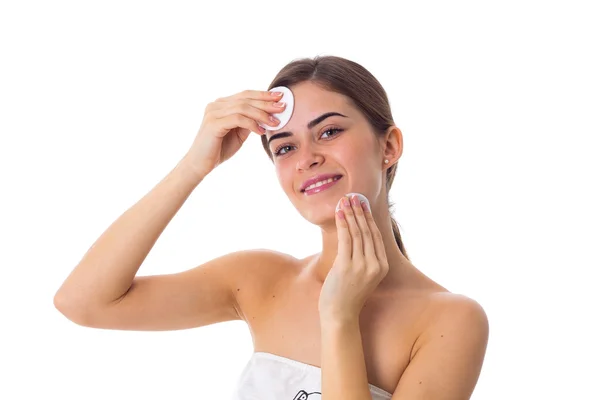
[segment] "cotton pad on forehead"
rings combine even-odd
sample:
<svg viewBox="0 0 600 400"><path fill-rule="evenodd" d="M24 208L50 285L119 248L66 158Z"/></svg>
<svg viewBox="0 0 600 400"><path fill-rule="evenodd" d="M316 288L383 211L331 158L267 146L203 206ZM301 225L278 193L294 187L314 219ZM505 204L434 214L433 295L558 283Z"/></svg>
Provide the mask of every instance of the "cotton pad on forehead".
<svg viewBox="0 0 600 400"><path fill-rule="evenodd" d="M292 91L288 88L284 86L280 86L268 90L271 92L282 92L283 94L282 98L278 101L286 103L285 109L281 113L271 114L275 117L280 121L279 125L275 126L270 126L260 122L259 125L260 126L267 130L278 130L284 127L288 123L291 118L294 106L294 97Z"/></svg>

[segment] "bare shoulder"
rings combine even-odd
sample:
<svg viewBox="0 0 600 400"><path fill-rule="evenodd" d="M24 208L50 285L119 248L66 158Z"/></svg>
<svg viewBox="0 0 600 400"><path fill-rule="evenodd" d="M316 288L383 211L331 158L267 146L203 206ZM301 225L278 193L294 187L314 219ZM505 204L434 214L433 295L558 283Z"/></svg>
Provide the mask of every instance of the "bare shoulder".
<svg viewBox="0 0 600 400"><path fill-rule="evenodd" d="M434 313L435 319L432 323L448 317L449 316L458 316L466 314L471 314L476 317L481 318L487 317L485 311L482 305L474 299L462 294L447 292L439 292L431 294L431 300L437 311Z"/></svg>
<svg viewBox="0 0 600 400"><path fill-rule="evenodd" d="M489 328L489 324L486 312L481 304L472 298L462 294L443 291L431 293L427 295L427 318L426 323L414 346L414 353L416 353L421 346L430 341L432 337L444 331L448 332L453 331L459 332L464 329L478 330L485 333Z"/></svg>
<svg viewBox="0 0 600 400"><path fill-rule="evenodd" d="M243 252L250 258L246 268L240 270L233 276L231 276L230 284L235 297L239 316L247 322L257 317L260 306L267 288L271 289L284 284L288 280L282 279L287 273L293 273L294 267L298 265L299 260L292 256L278 251L267 249L251 249Z"/></svg>

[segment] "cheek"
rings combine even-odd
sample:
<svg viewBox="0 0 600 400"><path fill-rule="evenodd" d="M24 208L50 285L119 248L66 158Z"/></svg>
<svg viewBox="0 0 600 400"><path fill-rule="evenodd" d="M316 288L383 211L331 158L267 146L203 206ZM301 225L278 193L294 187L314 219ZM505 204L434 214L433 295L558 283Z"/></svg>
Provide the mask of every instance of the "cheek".
<svg viewBox="0 0 600 400"><path fill-rule="evenodd" d="M336 161L345 167L349 169L353 169L358 166L364 166L368 159L365 149L355 145L351 146L345 146L332 154L336 159Z"/></svg>
<svg viewBox="0 0 600 400"><path fill-rule="evenodd" d="M276 173L277 179L281 188L286 192L293 192L295 185L293 173L290 173L290 168L277 168Z"/></svg>

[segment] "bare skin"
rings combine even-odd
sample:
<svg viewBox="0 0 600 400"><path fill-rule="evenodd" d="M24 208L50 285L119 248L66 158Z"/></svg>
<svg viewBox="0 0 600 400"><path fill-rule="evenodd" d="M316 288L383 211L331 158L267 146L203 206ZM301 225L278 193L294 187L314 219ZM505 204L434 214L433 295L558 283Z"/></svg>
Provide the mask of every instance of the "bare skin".
<svg viewBox="0 0 600 400"><path fill-rule="evenodd" d="M284 254L269 258L269 262L260 267L260 273L238 285L236 290L241 316L247 323L253 339L254 351L271 353L319 367L321 363L320 326L318 303L322 283L314 273L314 266L320 255L316 254L300 260ZM389 281L385 289L378 287L360 313L360 326L369 383L393 393L406 367L419 348L418 338L441 308L443 297L448 291L421 273L409 263L407 270L411 272L411 277L401 282Z"/></svg>
<svg viewBox="0 0 600 400"><path fill-rule="evenodd" d="M282 254L266 262L259 276L237 287L239 311L248 324L252 334L255 351L268 352L315 366L320 366L320 329L318 302L322 285L336 257L338 240L334 212L340 198L351 191L361 193L369 199L372 212L382 236L389 265L389 272L368 299L360 315L360 322L368 379L370 383L392 393L409 362L419 348L419 337L435 314L441 299L449 291L419 271L401 252L395 241L386 200L385 173L401 156L403 144L401 130L393 125L384 138L379 138L373 133L368 122L358 109L342 95L325 90L308 81L291 87L295 97L295 106L291 120L280 131L267 131L267 139L283 131L291 131L293 136L273 140L269 146L272 152L282 152L274 161L279 182L290 200L304 218L322 229L322 251L301 260ZM344 177L330 188L318 194L307 196L298 189L306 179L321 173L339 173ZM306 124L325 113L333 111L345 115L328 117L310 130ZM333 128L343 130L336 135L333 131L324 133Z"/></svg>
<svg viewBox="0 0 600 400"><path fill-rule="evenodd" d="M191 149L176 169L152 191L114 223L93 246L66 281L55 298L55 303L69 319L85 326L114 329L153 330L183 329L241 318L248 322L256 350L278 355L316 366L321 366L319 298L321 290L337 254L337 235L334 211L339 199L349 192L359 192L367 197L384 244L390 271L367 299L359 318L369 382L392 393L409 363L430 335L427 328L440 312L443 301L451 293L420 272L401 252L394 239L385 193L385 171L398 161L402 153L402 135L398 127L391 127L382 138L375 136L361 113L341 95L327 91L307 82L291 88L297 100L292 118L283 130L292 132L293 136L274 140L270 145L271 151L287 149L275 161L276 173L281 186L292 203L305 219L321 228L323 251L300 260L274 251L246 252L213 260L200 267L182 273L144 277L134 277L142 261L170 220L203 176L237 152L251 131L259 131L257 121L268 122L268 113L280 109L271 105L272 94L248 91L215 101L208 105L204 121ZM298 189L307 178L322 173L342 174L342 179L325 191L308 197ZM309 129L307 123L332 110L346 116L331 116ZM130 242L134 236L138 241L135 249L115 245L121 242ZM102 279L98 279L98 265L103 267ZM143 233L134 229L141 224L145 226ZM233 287L236 303L228 295ZM281 132L267 132L268 139ZM161 207L159 218L153 211ZM341 129L336 135L331 128Z"/></svg>

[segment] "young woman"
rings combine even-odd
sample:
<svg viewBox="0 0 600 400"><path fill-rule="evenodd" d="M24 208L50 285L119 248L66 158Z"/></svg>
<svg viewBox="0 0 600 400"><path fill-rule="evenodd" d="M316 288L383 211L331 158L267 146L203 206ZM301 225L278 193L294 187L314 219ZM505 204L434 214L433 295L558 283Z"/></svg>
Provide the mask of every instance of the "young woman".
<svg viewBox="0 0 600 400"><path fill-rule="evenodd" d="M54 304L65 316L80 325L108 329L139 330L171 330L191 328L237 319L246 321L253 337L255 352L240 378L235 398L313 399L469 399L478 379L487 347L489 327L485 311L474 299L450 292L423 274L412 264L404 247L397 224L390 215L388 195L403 148L402 133L393 120L386 93L376 78L359 64L339 57L330 56L295 60L282 68L269 87L285 86L293 91L294 103L292 118L279 130L264 130L258 123L276 126L280 123L269 118L285 109L286 104L277 104L282 96L266 91L246 91L209 103L194 143L178 164L154 189L116 220L88 251L57 292ZM236 153L252 131L260 134L264 150L273 162L280 185L302 217L322 228L322 252L300 259L271 250L240 251L225 255L185 272L156 276L135 276L141 264L168 223L204 177ZM348 193L361 193L368 201L363 204Z"/></svg>

